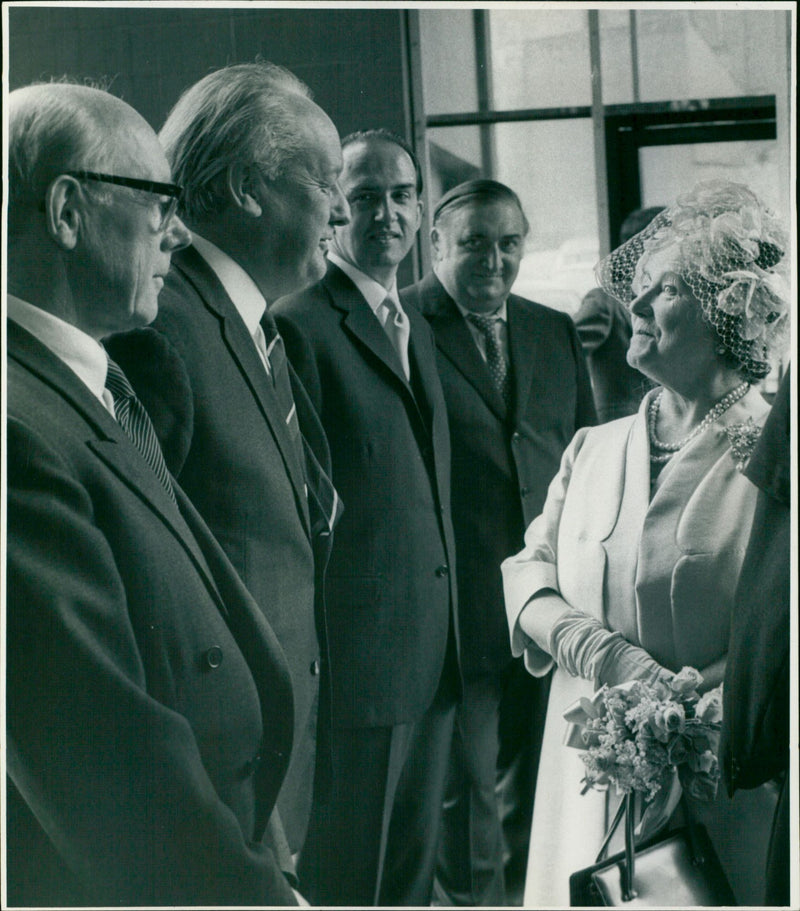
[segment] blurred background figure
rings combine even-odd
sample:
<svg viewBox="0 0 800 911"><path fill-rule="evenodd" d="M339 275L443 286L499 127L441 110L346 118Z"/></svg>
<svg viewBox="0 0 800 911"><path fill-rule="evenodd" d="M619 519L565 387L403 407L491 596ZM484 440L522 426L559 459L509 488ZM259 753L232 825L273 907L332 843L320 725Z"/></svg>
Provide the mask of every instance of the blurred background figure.
<svg viewBox="0 0 800 911"><path fill-rule="evenodd" d="M537 785L526 897L534 907L567 904L569 875L593 863L618 795L580 789L585 770L579 751L563 746L565 709L605 684L669 678L687 664L701 672L706 690L723 682L736 586L754 514L758 489L741 474L770 409L755 384L768 374L784 349L790 329L789 246L783 225L746 186L717 179L701 183L598 265L602 288L629 306L634 329L627 360L660 386L648 392L635 415L577 433L550 488L543 513L527 528L524 551L502 564L513 653L524 653L531 674L547 674L555 662ZM775 793L764 786L702 804L690 797L693 815L706 825L739 904L758 904L763 895L766 848L775 805Z"/></svg>
<svg viewBox="0 0 800 911"><path fill-rule="evenodd" d="M635 413L643 396L653 385L651 381L628 363L626 356L632 333L630 314L624 304L598 287L588 291L574 320L587 361L597 413L600 423ZM624 243L647 226L664 207L649 207L631 212L621 224L619 244Z"/></svg>
<svg viewBox="0 0 800 911"><path fill-rule="evenodd" d="M790 778L789 767L790 675L790 578L791 534L790 373L787 369L760 438L744 473L759 490L753 525L736 594L724 690L724 707L721 743L721 762L726 785L731 798L739 788L754 788L770 781L780 790L767 857L765 894L758 902L767 905L788 905L790 901Z"/></svg>

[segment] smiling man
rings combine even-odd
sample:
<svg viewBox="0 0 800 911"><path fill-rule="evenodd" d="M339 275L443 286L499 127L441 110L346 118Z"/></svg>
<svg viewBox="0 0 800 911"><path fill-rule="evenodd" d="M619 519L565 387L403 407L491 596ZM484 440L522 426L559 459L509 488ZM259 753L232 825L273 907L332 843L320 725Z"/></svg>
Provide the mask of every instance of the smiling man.
<svg viewBox="0 0 800 911"><path fill-rule="evenodd" d="M447 405L452 445L452 511L456 537L464 699L458 707L437 876L437 896L443 904L502 906L511 902L524 874L533 797L532 785L541 737L547 682L529 677L519 660L512 659L504 607L500 563L520 546L526 526L540 513L548 485L558 468L561 454L577 428L595 421L591 390L576 332L568 316L509 293L518 273L529 226L516 193L500 182L483 179L466 182L447 192L435 207L431 236L434 272L402 293L402 299L422 311L430 322L437 344L437 360ZM503 773L500 805L495 792L499 768ZM500 824L507 817L505 846ZM504 870L504 851L511 857Z"/></svg>
<svg viewBox="0 0 800 911"><path fill-rule="evenodd" d="M289 354L319 413L331 444L334 480L346 504L329 567L326 589L332 681L332 788L317 800L301 869L312 902L322 905L428 905L430 898L447 759L459 684L453 566L454 546L449 510L449 443L445 410L429 326L416 311L405 312L397 296L396 270L414 242L421 216L419 164L404 140L382 129L345 137L341 185L350 206L351 223L337 227L326 276L310 289L277 302L275 311Z"/></svg>
<svg viewBox="0 0 800 911"><path fill-rule="evenodd" d="M181 212L192 233L193 245L174 258L153 328L115 339L109 343L153 417L169 465L213 531L273 627L291 668L294 697L294 748L274 823L286 836L285 866L303 845L313 789L320 682L329 671L317 633L325 634L321 582L338 501L330 480L329 452L321 425L287 361L268 306L279 296L307 286L325 274L325 254L335 226L348 220L347 204L336 185L342 166L340 140L331 119L310 99L307 87L285 69L264 62L232 66L213 72L185 92L168 116L159 136L174 173L184 188Z"/></svg>

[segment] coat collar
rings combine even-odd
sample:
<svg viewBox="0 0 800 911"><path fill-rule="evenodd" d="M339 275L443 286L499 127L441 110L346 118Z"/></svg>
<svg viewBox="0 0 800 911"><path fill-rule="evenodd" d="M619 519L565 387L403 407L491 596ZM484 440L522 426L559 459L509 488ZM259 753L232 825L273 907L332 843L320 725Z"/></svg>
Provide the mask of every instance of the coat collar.
<svg viewBox="0 0 800 911"><path fill-rule="evenodd" d="M117 475L153 512L181 543L204 578L211 593L223 614L227 615L227 610L201 551L180 510L193 509L178 485L174 484L175 492L180 508L176 507L164 488L120 426L71 370L28 332L9 320L8 327L9 357L15 360L62 396L87 424L96 436L86 440L87 447Z"/></svg>
<svg viewBox="0 0 800 911"><path fill-rule="evenodd" d="M293 487L295 496L306 532L310 534L310 525L305 487L305 474L286 426L285 417L277 409L277 401L268 375L242 318L219 279L203 257L190 246L173 256L173 266L194 289L207 309L216 315L220 322L223 341L252 393L277 443Z"/></svg>
<svg viewBox="0 0 800 911"><path fill-rule="evenodd" d="M322 283L334 307L345 314L343 323L344 329L369 351L370 356L378 360L384 369L388 369L414 403L426 428L429 422L421 417L426 409L432 415L439 403L433 391L440 383L435 365L435 356L425 321L414 308L405 308L410 325L409 360L412 371L416 371L419 382L414 389L405 376L398 355L377 318L353 282L338 267L331 263ZM418 395L423 401L417 402Z"/></svg>
<svg viewBox="0 0 800 911"><path fill-rule="evenodd" d="M547 387L556 367L550 363L552 347L548 343L550 336L542 331L542 321L532 304L515 295L508 295L508 327L510 354L515 392L514 405L517 415L522 415L528 411L529 402L540 400L546 401L552 393Z"/></svg>
<svg viewBox="0 0 800 911"><path fill-rule="evenodd" d="M428 318L439 349L453 364L473 387L499 420L507 419L507 408L492 379L461 313L434 273L430 273L420 283L403 291L401 297L415 306ZM509 337L511 332L510 309L509 305Z"/></svg>
<svg viewBox="0 0 800 911"><path fill-rule="evenodd" d="M404 385L408 385L398 356L383 328L354 282L335 264L329 262L327 274L322 281L330 296L333 306L346 314L343 324L346 330L354 336L398 378Z"/></svg>

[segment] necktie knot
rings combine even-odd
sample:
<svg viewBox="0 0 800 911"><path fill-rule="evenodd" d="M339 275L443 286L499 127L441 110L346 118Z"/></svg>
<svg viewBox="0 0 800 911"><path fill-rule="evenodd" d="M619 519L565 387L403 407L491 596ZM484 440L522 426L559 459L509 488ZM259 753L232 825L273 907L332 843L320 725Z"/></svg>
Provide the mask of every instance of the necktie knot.
<svg viewBox="0 0 800 911"><path fill-rule="evenodd" d="M500 317L490 314L468 313L468 319L475 325L485 334L495 336L495 327Z"/></svg>
<svg viewBox="0 0 800 911"><path fill-rule="evenodd" d="M107 363L106 387L111 394L116 406L117 399L118 400L135 398L135 394L131 385L127 377L119 366L111 358L107 356Z"/></svg>
<svg viewBox="0 0 800 911"><path fill-rule="evenodd" d="M508 408L510 403L511 387L508 363L497 333L497 325L502 321L499 316L492 314L469 313L467 317L481 332L484 338L485 344L486 363L493 382Z"/></svg>
<svg viewBox="0 0 800 911"><path fill-rule="evenodd" d="M407 316L398 303L391 295L387 295L380 305L385 309L386 317L383 328L393 345L398 355L406 379L410 379L410 368L408 352L408 348L410 333L410 325Z"/></svg>

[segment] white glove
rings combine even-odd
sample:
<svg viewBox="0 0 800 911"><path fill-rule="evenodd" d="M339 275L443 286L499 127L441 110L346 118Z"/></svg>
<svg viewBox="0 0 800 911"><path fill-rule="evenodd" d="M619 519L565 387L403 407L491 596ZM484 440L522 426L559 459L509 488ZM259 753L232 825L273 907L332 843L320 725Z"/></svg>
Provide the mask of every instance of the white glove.
<svg viewBox="0 0 800 911"><path fill-rule="evenodd" d="M645 650L630 643L618 632L611 632L596 619L580 611L571 609L555 622L550 632L548 649L558 665L572 675L593 681L597 687L604 685L612 686L634 679L652 683L658 680L668 680L674 675L655 661Z"/></svg>

